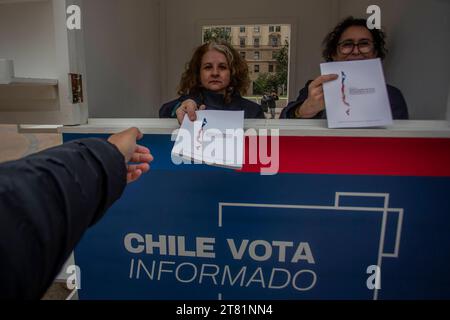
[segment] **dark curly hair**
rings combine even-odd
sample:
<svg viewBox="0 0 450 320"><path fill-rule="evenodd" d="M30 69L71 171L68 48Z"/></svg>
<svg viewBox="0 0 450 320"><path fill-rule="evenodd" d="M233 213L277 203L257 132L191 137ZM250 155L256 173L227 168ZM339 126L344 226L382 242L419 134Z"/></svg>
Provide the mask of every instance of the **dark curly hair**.
<svg viewBox="0 0 450 320"><path fill-rule="evenodd" d="M367 23L365 19L356 18L349 16L337 25L324 39L322 44L324 47L322 54L324 59L328 62L333 61L333 55L336 55L338 43L342 34L343 34L345 30L352 26L362 26L368 29L372 35L374 43L374 48L376 52L378 58L384 59L387 53L387 49L385 47L385 42L386 34L381 30L375 28L371 30L367 28Z"/></svg>
<svg viewBox="0 0 450 320"><path fill-rule="evenodd" d="M186 69L182 76L178 90L178 95L184 95L195 94L199 92L201 87L200 72L202 59L205 53L211 50L215 50L224 54L228 62L230 70L230 83L225 94L225 101L230 103L232 94L237 93L245 95L250 84L249 72L247 63L233 47L232 45L224 41L213 41L211 42L207 42L196 49L190 61L186 66Z"/></svg>

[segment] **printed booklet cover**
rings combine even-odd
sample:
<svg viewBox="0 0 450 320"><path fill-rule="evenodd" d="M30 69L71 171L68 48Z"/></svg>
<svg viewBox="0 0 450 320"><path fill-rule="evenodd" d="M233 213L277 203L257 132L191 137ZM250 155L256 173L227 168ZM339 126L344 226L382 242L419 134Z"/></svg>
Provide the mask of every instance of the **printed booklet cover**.
<svg viewBox="0 0 450 320"><path fill-rule="evenodd" d="M322 75L329 74L337 74L339 78L323 84L328 126L330 128L371 127L376 127L390 125L393 123L389 99L383 71L380 59L370 59L366 60L324 63L320 65Z"/></svg>

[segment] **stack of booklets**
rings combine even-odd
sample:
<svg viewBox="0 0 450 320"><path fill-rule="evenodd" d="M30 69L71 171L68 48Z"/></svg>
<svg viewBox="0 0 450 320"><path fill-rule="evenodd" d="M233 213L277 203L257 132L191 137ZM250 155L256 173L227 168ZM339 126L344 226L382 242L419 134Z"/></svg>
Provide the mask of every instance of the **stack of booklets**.
<svg viewBox="0 0 450 320"><path fill-rule="evenodd" d="M204 110L196 112L197 116L197 121L190 121L186 114L178 133L172 152L172 156L182 158L185 162L198 164L203 163L210 165L239 169L242 168L244 155L244 133L243 129L244 121L244 111L229 111Z"/></svg>

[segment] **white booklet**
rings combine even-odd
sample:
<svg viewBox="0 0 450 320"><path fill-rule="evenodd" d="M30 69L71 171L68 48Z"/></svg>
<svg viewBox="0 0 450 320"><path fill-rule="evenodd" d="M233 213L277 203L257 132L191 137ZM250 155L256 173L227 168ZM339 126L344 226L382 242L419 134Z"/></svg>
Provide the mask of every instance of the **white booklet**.
<svg viewBox="0 0 450 320"><path fill-rule="evenodd" d="M337 74L340 78L323 84L326 109L329 128L370 127L391 125L393 123L389 99L383 71L380 59L371 59L367 60L322 63L320 66L322 75L329 74Z"/></svg>
<svg viewBox="0 0 450 320"><path fill-rule="evenodd" d="M242 168L244 153L244 111L229 111L203 110L196 112L197 116L197 121L191 122L186 114L178 133L172 151L172 157L180 157L184 159L198 164L201 163L238 169Z"/></svg>

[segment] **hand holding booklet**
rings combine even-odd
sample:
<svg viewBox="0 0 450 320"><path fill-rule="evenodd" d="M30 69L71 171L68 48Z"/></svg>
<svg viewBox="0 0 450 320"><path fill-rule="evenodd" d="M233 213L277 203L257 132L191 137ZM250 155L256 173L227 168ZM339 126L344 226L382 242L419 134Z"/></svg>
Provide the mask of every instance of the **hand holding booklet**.
<svg viewBox="0 0 450 320"><path fill-rule="evenodd" d="M204 110L196 112L197 116L197 121L191 122L186 114L178 133L172 152L172 157L179 157L190 162L198 163L202 163L238 169L242 168L244 149L244 133L243 129L244 121L244 111L229 111Z"/></svg>
<svg viewBox="0 0 450 320"><path fill-rule="evenodd" d="M391 125L392 123L392 115L384 76L380 59L369 59L356 61L334 62L324 63L320 65L322 75L329 74L338 74L338 79L323 84L326 109L329 128L369 127Z"/></svg>

